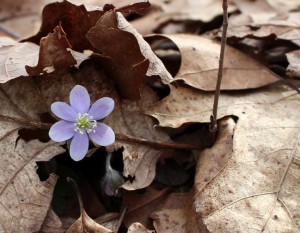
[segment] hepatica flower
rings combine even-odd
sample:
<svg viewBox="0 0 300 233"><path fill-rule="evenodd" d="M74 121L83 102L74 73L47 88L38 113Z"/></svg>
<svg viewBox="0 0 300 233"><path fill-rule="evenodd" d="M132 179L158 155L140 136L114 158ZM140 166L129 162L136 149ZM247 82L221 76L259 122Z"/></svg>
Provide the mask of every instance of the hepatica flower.
<svg viewBox="0 0 300 233"><path fill-rule="evenodd" d="M70 155L73 160L78 161L84 158L88 150L89 144L89 138L96 144L103 146L107 146L111 144L115 141L115 135L112 129L108 126L98 121L109 115L112 111L114 107L114 103L113 99L106 97L99 99L90 107L90 97L86 89L82 85L77 85L71 90L70 97L70 105L64 102L56 102L51 105L51 111L61 120L54 124L49 131L49 135L52 140L58 142L62 142L71 139L70 148Z"/></svg>

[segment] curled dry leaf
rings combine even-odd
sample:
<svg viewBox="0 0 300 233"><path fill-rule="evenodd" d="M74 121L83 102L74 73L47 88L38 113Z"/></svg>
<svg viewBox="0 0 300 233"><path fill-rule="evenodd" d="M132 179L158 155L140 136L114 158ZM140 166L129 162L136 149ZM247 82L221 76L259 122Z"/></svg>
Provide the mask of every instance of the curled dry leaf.
<svg viewBox="0 0 300 233"><path fill-rule="evenodd" d="M40 48L38 64L34 67L26 66L26 70L29 75L38 75L47 72L47 73L52 72L57 69L62 69L70 67L77 63L70 51L70 45L67 38L65 33L60 25L55 27L54 32L47 35L47 37L42 38L40 42Z"/></svg>
<svg viewBox="0 0 300 233"><path fill-rule="evenodd" d="M62 228L62 223L59 218L52 209L53 208L49 208L48 212L40 229L39 233L65 233L66 231L66 230Z"/></svg>
<svg viewBox="0 0 300 233"><path fill-rule="evenodd" d="M129 227L127 232L130 233L153 233L156 231L150 230L149 230L140 223L137 222L132 224L131 223L130 227Z"/></svg>
<svg viewBox="0 0 300 233"><path fill-rule="evenodd" d="M149 61L142 55L137 41L134 35L118 28L118 23L117 14L113 9L103 15L94 27L89 30L87 37L93 46L96 49L102 53L97 56L105 56L103 60L108 71L114 80L119 92L124 99L140 99L140 86L149 66Z"/></svg>
<svg viewBox="0 0 300 233"><path fill-rule="evenodd" d="M90 43L85 37L87 32L95 25L97 21L104 12L101 10L93 10L89 11L82 5L78 6L67 1L62 1L49 4L44 7L42 15L42 24L40 30L38 34L25 40L38 44L40 43L40 39L46 36L53 31L56 26L60 24L64 29L72 49L82 52L84 50L92 50L93 48Z"/></svg>
<svg viewBox="0 0 300 233"><path fill-rule="evenodd" d="M296 78L300 78L300 50L297 50L290 52L286 54L287 59L289 63L288 67L287 68L287 74L289 77Z"/></svg>
<svg viewBox="0 0 300 233"><path fill-rule="evenodd" d="M179 70L173 79L178 80L182 80L189 85L202 90L215 90L219 64L220 43L200 36L177 34L179 35L161 35L148 38L152 40L156 38L159 39L166 38L174 42L181 54L181 64ZM225 52L223 78L221 88L223 90L236 90L257 88L278 81L277 76L267 68L245 54L232 47L227 46Z"/></svg>
<svg viewBox="0 0 300 233"><path fill-rule="evenodd" d="M88 32L87 37L91 44L102 54L96 54L101 58L117 86L119 92L124 99L139 99L140 97L139 89L142 81L145 76L159 75L164 83L169 83L172 79L170 75L160 60L155 55L148 44L144 40L142 36L130 25L122 15L114 10L110 10L104 14L93 28Z"/></svg>

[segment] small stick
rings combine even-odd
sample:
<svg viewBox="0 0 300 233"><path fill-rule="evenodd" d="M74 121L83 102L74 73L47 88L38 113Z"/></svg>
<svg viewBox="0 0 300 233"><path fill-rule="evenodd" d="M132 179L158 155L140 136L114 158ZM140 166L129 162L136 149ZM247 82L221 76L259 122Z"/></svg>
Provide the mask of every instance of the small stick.
<svg viewBox="0 0 300 233"><path fill-rule="evenodd" d="M223 75L223 63L224 59L225 49L227 38L226 33L227 35L228 21L228 12L227 14L228 5L227 0L223 0L223 5L222 3L223 9L223 28L221 42L221 46L219 62L218 76L217 81L214 99L213 109L213 113L210 118L211 122L210 127L210 131L214 133L217 131L217 116L218 102L219 100L221 83Z"/></svg>
<svg viewBox="0 0 300 233"><path fill-rule="evenodd" d="M121 134L116 133L116 140L120 141L127 142L144 145L147 146L152 147L156 149L169 149L190 150L200 150L204 148L196 145L179 143L156 141L149 140L144 138ZM52 124L48 123L38 122L25 120L6 116L1 116L0 114L0 120L10 122L18 123L22 125L26 128L27 127L39 129L48 130L51 128Z"/></svg>

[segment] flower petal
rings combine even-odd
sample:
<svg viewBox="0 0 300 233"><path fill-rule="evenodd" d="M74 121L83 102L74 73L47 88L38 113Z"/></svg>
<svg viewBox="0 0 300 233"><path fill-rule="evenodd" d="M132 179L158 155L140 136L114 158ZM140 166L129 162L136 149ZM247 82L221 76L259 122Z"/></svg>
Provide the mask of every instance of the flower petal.
<svg viewBox="0 0 300 233"><path fill-rule="evenodd" d="M95 102L91 107L88 113L90 115L96 120L99 120L104 118L109 115L112 111L114 107L114 100L111 98L107 97L103 97Z"/></svg>
<svg viewBox="0 0 300 233"><path fill-rule="evenodd" d="M61 142L69 139L74 136L75 133L74 128L74 124L73 122L69 122L62 120L53 125L50 130L49 133L50 138L54 141L59 142Z"/></svg>
<svg viewBox="0 0 300 233"><path fill-rule="evenodd" d="M97 144L103 146L107 146L115 142L115 135L112 129L108 126L102 123L97 123L97 127L93 129L95 129L95 133L90 133L89 135L92 140Z"/></svg>
<svg viewBox="0 0 300 233"><path fill-rule="evenodd" d="M87 133L79 134L81 133L76 132L71 142L70 149L70 154L71 158L75 161L78 161L83 159L87 153L89 144Z"/></svg>
<svg viewBox="0 0 300 233"><path fill-rule="evenodd" d="M64 120L68 121L75 122L77 115L76 111L69 105L67 103L63 102L56 102L51 105L51 111L58 117Z"/></svg>
<svg viewBox="0 0 300 233"><path fill-rule="evenodd" d="M86 88L80 85L77 85L71 90L70 95L70 103L72 108L78 113L87 113L90 106L90 97Z"/></svg>

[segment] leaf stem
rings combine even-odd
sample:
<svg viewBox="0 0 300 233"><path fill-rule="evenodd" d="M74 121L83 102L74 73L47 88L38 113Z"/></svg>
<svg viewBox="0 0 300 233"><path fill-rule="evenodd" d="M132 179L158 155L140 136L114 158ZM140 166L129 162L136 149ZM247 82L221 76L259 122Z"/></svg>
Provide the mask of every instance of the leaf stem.
<svg viewBox="0 0 300 233"><path fill-rule="evenodd" d="M223 5L222 3L223 9L223 26L221 42L221 48L220 52L219 65L217 81L214 99L213 109L213 113L211 117L210 131L215 133L217 130L217 116L218 102L219 100L221 83L223 75L223 65L224 59L225 49L227 38L228 18L228 11L227 13L228 5L227 0L223 0Z"/></svg>

